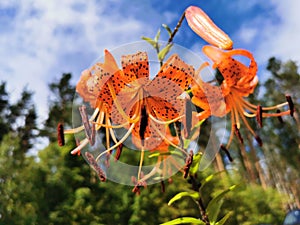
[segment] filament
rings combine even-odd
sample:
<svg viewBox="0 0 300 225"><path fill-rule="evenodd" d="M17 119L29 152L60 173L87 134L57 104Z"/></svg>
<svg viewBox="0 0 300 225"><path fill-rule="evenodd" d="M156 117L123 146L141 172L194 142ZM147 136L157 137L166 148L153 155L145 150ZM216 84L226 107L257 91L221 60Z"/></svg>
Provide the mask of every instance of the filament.
<svg viewBox="0 0 300 225"><path fill-rule="evenodd" d="M135 125L135 124L136 123L132 124L127 132L122 138L123 139L119 139L121 140L119 141L114 145L98 155L96 159L96 161L98 161L102 155L107 154L105 153L109 152L125 141L129 136L131 133Z"/></svg>
<svg viewBox="0 0 300 225"><path fill-rule="evenodd" d="M179 120L180 119L184 117L184 115L178 117L174 119L167 121L162 121L157 119L153 116L150 114L149 113L149 117L155 122L159 124L166 125L168 125Z"/></svg>
<svg viewBox="0 0 300 225"><path fill-rule="evenodd" d="M80 145L75 148L75 149L71 151L71 154L76 154L81 151L82 148L89 143L89 141L86 137L84 140L80 142Z"/></svg>
<svg viewBox="0 0 300 225"><path fill-rule="evenodd" d="M138 177L138 181L140 181L141 170L142 168L144 157L144 146L142 146L140 160L139 164Z"/></svg>

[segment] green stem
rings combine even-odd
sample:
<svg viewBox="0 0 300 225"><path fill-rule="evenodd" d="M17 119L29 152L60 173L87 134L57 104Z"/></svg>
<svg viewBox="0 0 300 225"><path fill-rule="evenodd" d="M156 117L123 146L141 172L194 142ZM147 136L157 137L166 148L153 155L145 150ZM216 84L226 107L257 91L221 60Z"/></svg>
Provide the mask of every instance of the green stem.
<svg viewBox="0 0 300 225"><path fill-rule="evenodd" d="M209 219L207 213L206 214L206 209L204 205L203 201L201 197L200 196L197 202L196 202L198 206L200 212L201 218L202 221L205 222L206 225L210 225ZM192 189L195 191L199 191L199 185L196 180L194 176L190 176L190 177L192 184Z"/></svg>

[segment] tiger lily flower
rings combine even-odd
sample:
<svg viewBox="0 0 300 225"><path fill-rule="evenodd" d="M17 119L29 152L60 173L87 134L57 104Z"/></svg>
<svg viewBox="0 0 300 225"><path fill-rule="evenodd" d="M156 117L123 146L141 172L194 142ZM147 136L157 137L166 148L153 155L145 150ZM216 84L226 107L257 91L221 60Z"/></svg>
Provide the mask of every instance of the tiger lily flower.
<svg viewBox="0 0 300 225"><path fill-rule="evenodd" d="M220 85L221 86L214 86L209 83L205 83L200 79L197 84L193 86L192 91L193 95L192 102L204 110L198 114L198 117L202 119L212 116L222 117L229 113L231 118L231 132L227 147L228 148L233 138L234 134L238 137L241 143L244 143L239 131L241 124L244 124L248 131L250 131L257 141L259 145L262 145L262 141L251 127L246 118L251 118L256 117L258 122L262 127L262 118L267 117L280 117L280 116L292 114L293 110L291 97L287 97L287 102L275 106L267 107L262 107L259 105L255 105L246 100L245 98L252 94L258 82L257 71L257 64L252 54L248 51L242 49L238 49L227 51L222 50L212 46L204 46L203 49L204 54L213 61L213 68L219 70L224 79ZM233 58L236 55L242 56L247 58L251 61L248 66ZM281 112L276 110L290 105L290 109ZM273 110L276 112L269 112Z"/></svg>
<svg viewBox="0 0 300 225"><path fill-rule="evenodd" d="M139 52L132 55L123 56L121 60L123 73L127 80L126 84L122 90L113 96L114 100L112 107L111 119L113 126L122 125L127 131L118 142L97 156L96 160L100 159L102 155L107 153L121 144L131 135L132 142L137 148L141 150L141 157L139 166L138 181L140 180L141 169L145 150L152 150L157 149L162 142L167 142L185 153L184 149L169 141L166 135L168 125L184 118L184 108L185 100L180 98L183 92L189 88L194 76L194 68L181 60L178 55L174 54L165 62L156 76L152 79L149 78L149 71L148 58L146 52Z"/></svg>
<svg viewBox="0 0 300 225"><path fill-rule="evenodd" d="M79 143L78 147L71 151L72 154L80 153L80 150L89 143L93 146L96 132L103 128L105 130L106 144L106 150L95 156L94 163L99 161L103 155L109 156L114 149L120 149L116 153L120 154L124 142L131 136L130 142L142 151L141 153L138 176L138 181L141 179L140 174L144 158L145 150L161 149L160 143L166 142L181 151L182 153L187 154L183 147L169 140L167 135L168 125L177 121L185 121L184 108L186 100L180 96L189 88L194 78L194 68L181 60L178 55L174 54L165 62L156 76L152 79L149 78L149 66L148 57L146 52L139 52L135 54L122 56L121 61L122 69L119 69L114 58L109 51L105 50L105 54L104 63L97 63L82 73L80 80L75 89L85 102L89 102L90 106L96 110L89 119L85 107L80 107L80 112L82 119L82 126L72 129L63 131L66 134L74 134L85 130L86 138ZM126 130L119 138L115 131L121 129ZM59 126L58 132L62 130Z"/></svg>

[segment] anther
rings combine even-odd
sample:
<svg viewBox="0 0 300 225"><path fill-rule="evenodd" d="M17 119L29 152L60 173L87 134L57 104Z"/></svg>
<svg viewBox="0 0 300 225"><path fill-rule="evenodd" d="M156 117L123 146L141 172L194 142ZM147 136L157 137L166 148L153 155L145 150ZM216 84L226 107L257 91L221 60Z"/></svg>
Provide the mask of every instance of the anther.
<svg viewBox="0 0 300 225"><path fill-rule="evenodd" d="M165 185L163 180L161 180L161 190L163 194L165 191Z"/></svg>
<svg viewBox="0 0 300 225"><path fill-rule="evenodd" d="M85 155L92 168L94 169L97 174L99 179L103 182L106 181L106 177L105 173L98 164L94 158L94 157L91 153L87 152L85 152Z"/></svg>
<svg viewBox="0 0 300 225"><path fill-rule="evenodd" d="M286 99L288 103L290 110L290 114L293 118L294 108L294 104L291 97L292 96L286 95Z"/></svg>
<svg viewBox="0 0 300 225"><path fill-rule="evenodd" d="M255 139L261 148L263 145L263 143L261 139L257 134L255 137Z"/></svg>
<svg viewBox="0 0 300 225"><path fill-rule="evenodd" d="M95 144L96 130L96 126L93 122L91 130L91 136L89 140L91 146L93 146Z"/></svg>
<svg viewBox="0 0 300 225"><path fill-rule="evenodd" d="M79 109L83 124L85 131L86 136L89 141L90 145L93 146L95 142L95 125L93 125L93 128L91 128L88 117L86 110L86 108L83 104L83 106L79 107Z"/></svg>
<svg viewBox="0 0 300 225"><path fill-rule="evenodd" d="M140 195L140 188L142 185L145 189L147 186L147 185L146 181L137 181L137 179L133 176L132 175L131 179L134 185L135 185L133 189L132 188L132 192L138 195Z"/></svg>
<svg viewBox="0 0 300 225"><path fill-rule="evenodd" d="M139 187L137 183L132 190L132 192L138 195L140 195L140 185Z"/></svg>
<svg viewBox="0 0 300 225"><path fill-rule="evenodd" d="M262 121L262 106L258 105L257 108L256 115L256 119L260 127L262 127L263 126Z"/></svg>
<svg viewBox="0 0 300 225"><path fill-rule="evenodd" d="M281 116L277 116L278 119L280 123L284 123L284 122ZM280 114L281 112L278 108L276 111L277 114Z"/></svg>
<svg viewBox="0 0 300 225"><path fill-rule="evenodd" d="M122 152L123 147L123 143L122 143L117 147L115 157L115 161L119 160L120 157Z"/></svg>
<svg viewBox="0 0 300 225"><path fill-rule="evenodd" d="M184 169L183 168L184 172L184 173L183 177L186 178L187 178L188 174L189 174L190 166L192 165L193 159L193 152L192 149L186 159Z"/></svg>
<svg viewBox="0 0 300 225"><path fill-rule="evenodd" d="M234 124L234 128L235 134L238 138L241 144L245 143L244 142L239 130L240 129L238 129L236 124Z"/></svg>
<svg viewBox="0 0 300 225"><path fill-rule="evenodd" d="M224 150L224 152L231 163L232 161L233 163L233 159L230 154L228 150L225 146L221 144L220 148L223 152Z"/></svg>
<svg viewBox="0 0 300 225"><path fill-rule="evenodd" d="M59 123L57 127L57 138L58 144L59 146L63 146L65 145L64 132L64 128L62 123Z"/></svg>

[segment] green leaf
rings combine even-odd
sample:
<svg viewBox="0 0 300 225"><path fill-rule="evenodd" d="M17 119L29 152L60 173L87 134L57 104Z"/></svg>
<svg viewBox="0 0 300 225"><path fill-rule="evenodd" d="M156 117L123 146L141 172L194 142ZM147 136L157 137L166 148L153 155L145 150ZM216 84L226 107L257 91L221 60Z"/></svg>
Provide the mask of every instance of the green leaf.
<svg viewBox="0 0 300 225"><path fill-rule="evenodd" d="M209 203L206 209L208 216L210 222L212 223L216 223L217 217L220 211L220 209L222 205L223 197L229 192L235 189L237 185L234 185L229 188L223 191L214 197Z"/></svg>
<svg viewBox="0 0 300 225"><path fill-rule="evenodd" d="M192 140L191 139L195 133L197 131L198 131L199 128L205 120L202 120L198 122L193 128L190 133L190 134L187 139L184 140L184 148L188 148L189 145Z"/></svg>
<svg viewBox="0 0 300 225"><path fill-rule="evenodd" d="M165 57L168 53L173 45L174 44L169 44L165 46L158 54L158 59L161 61L163 61Z"/></svg>
<svg viewBox="0 0 300 225"><path fill-rule="evenodd" d="M148 158L151 158L165 155L169 155L176 156L180 158L182 158L182 154L178 151L172 150L167 151L169 152L161 152L163 153L159 152L156 152L149 155ZM173 147L172 145L171 147Z"/></svg>
<svg viewBox="0 0 300 225"><path fill-rule="evenodd" d="M169 206L176 201L182 198L183 197L190 197L195 200L199 199L200 195L198 192L192 191L194 192L181 192L175 195L168 203Z"/></svg>
<svg viewBox="0 0 300 225"><path fill-rule="evenodd" d="M193 161L191 166L190 167L189 173L192 175L196 174L198 170L200 161L202 154L203 153L200 152L196 153L193 157Z"/></svg>
<svg viewBox="0 0 300 225"><path fill-rule="evenodd" d="M168 25L164 24L162 24L162 28L163 26L167 31L169 35L170 38L172 35L172 31Z"/></svg>
<svg viewBox="0 0 300 225"><path fill-rule="evenodd" d="M160 32L161 34L160 28L157 32L157 33L154 39L154 40L157 44L160 37Z"/></svg>
<svg viewBox="0 0 300 225"><path fill-rule="evenodd" d="M231 211L227 213L221 220L216 223L216 225L222 225L232 216L233 212Z"/></svg>
<svg viewBox="0 0 300 225"><path fill-rule="evenodd" d="M216 176L222 173L227 172L227 170L222 170L224 171L220 171L210 175L201 180L200 184L201 183L200 191L205 185L206 184L210 181Z"/></svg>
<svg viewBox="0 0 300 225"><path fill-rule="evenodd" d="M146 37L142 36L144 37L140 37L151 45L156 49L158 44L156 41L148 37Z"/></svg>
<svg viewBox="0 0 300 225"><path fill-rule="evenodd" d="M167 155L171 155L171 153L169 152L159 153L161 152L155 152L157 153L153 153L148 156L148 158L159 157L157 156Z"/></svg>
<svg viewBox="0 0 300 225"><path fill-rule="evenodd" d="M191 217L180 217L182 218L178 218L171 221L166 222L162 224L159 225L170 225L183 224L190 223L204 225L206 224L202 221L198 219Z"/></svg>

